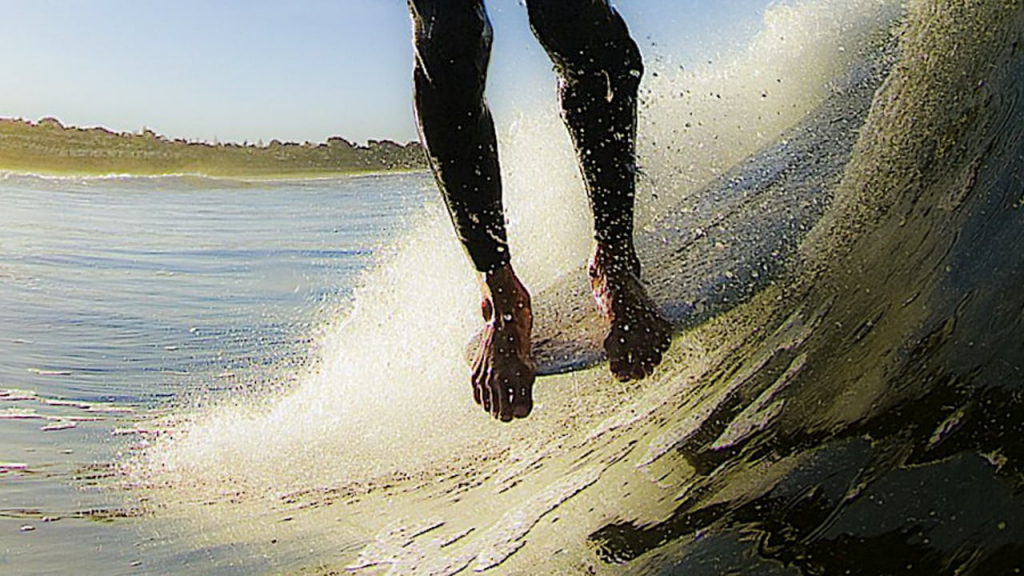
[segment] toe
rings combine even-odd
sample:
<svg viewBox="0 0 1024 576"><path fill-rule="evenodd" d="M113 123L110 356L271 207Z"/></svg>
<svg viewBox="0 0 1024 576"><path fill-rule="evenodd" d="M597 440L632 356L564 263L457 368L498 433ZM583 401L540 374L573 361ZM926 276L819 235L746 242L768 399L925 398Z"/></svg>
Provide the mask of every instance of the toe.
<svg viewBox="0 0 1024 576"><path fill-rule="evenodd" d="M531 398L528 397L513 405L513 418L524 418L530 415L533 407L533 403Z"/></svg>
<svg viewBox="0 0 1024 576"><path fill-rule="evenodd" d="M491 415L503 422L507 422L512 420L512 405L507 383L504 383L495 390L495 400L492 406L494 409Z"/></svg>
<svg viewBox="0 0 1024 576"><path fill-rule="evenodd" d="M648 377L652 375L656 366L657 366L660 361L660 355L657 357L651 358L641 364L642 379Z"/></svg>
<svg viewBox="0 0 1024 576"><path fill-rule="evenodd" d="M609 369L618 380L622 381L626 381L629 379L628 372L629 368L628 363L624 357L618 354L614 355L609 354Z"/></svg>
<svg viewBox="0 0 1024 576"><path fill-rule="evenodd" d="M643 379L645 376L645 363L642 358L634 355L634 360L632 364L632 368L631 373L632 379L639 380Z"/></svg>

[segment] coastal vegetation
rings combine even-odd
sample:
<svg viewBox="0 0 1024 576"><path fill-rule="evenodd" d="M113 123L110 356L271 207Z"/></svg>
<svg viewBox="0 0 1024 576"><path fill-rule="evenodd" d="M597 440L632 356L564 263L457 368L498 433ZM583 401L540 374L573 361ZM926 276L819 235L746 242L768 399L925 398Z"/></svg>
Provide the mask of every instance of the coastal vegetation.
<svg viewBox="0 0 1024 576"><path fill-rule="evenodd" d="M268 143L214 143L167 138L148 129L137 132L116 132L100 127L87 128L67 127L55 118L45 118L35 122L19 119L0 118L0 170L41 173L154 175L186 173L220 177L300 177L355 173L424 169L427 165L422 147L416 142L401 144L386 140L371 140L365 145L354 144L340 137L332 137L322 144L272 141Z"/></svg>

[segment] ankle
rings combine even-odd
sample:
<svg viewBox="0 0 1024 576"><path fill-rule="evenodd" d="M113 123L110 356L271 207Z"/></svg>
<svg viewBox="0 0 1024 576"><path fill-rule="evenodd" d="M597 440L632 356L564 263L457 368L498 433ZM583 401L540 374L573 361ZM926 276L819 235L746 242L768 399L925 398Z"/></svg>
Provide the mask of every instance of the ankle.
<svg viewBox="0 0 1024 576"><path fill-rule="evenodd" d="M640 263L631 240L616 243L600 242L596 244L588 266L589 276L594 279L632 275L639 278L640 274Z"/></svg>

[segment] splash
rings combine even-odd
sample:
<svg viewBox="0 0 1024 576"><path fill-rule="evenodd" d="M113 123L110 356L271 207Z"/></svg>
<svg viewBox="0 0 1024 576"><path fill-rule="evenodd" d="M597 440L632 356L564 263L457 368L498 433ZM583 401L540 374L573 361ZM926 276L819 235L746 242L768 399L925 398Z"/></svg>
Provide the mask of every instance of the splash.
<svg viewBox="0 0 1024 576"><path fill-rule="evenodd" d="M144 451L137 472L148 482L196 486L217 492L229 487L276 492L322 486L409 469L461 455L480 458L561 426L559 411L568 392L538 391L536 413L526 422L497 427L471 403L462 348L478 326L474 277L438 203L428 206L425 217L401 243L362 278L353 304L326 322L310 365L298 375L281 375L281 390L262 397L241 396L217 400L192 412ZM774 5L766 13L762 31L743 49L717 62L690 67L650 66L644 87L639 146L644 173L638 218L642 222L679 201L776 137L821 102L859 54L873 47L899 14L898 2L874 0L825 0ZM561 276L577 271L588 252L590 223L586 202L569 143L553 106L523 114L499 130L513 262L535 293Z"/></svg>
<svg viewBox="0 0 1024 576"><path fill-rule="evenodd" d="M645 173L637 218L643 223L705 186L741 160L763 148L821 104L848 76L851 67L877 48L901 14L900 2L885 0L825 0L814 2L789 2L774 4L765 11L763 28L745 48L717 59L691 64L661 60L647 74L645 106L640 115L639 161Z"/></svg>

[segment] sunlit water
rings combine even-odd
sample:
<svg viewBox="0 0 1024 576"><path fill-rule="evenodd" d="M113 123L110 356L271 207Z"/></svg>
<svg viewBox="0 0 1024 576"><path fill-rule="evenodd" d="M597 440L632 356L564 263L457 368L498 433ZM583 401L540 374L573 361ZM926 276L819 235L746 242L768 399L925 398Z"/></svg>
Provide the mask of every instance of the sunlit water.
<svg viewBox="0 0 1024 576"><path fill-rule="evenodd" d="M281 375L306 362L315 329L350 301L358 276L394 238L422 216L424 203L437 201L427 174L409 174L285 182L250 183L183 177L153 178L45 178L7 174L0 178L0 422L0 573L42 573L86 559L98 566L129 568L131 554L121 547L129 543L104 542L112 530L92 542L76 537L76 546L54 546L63 531L79 533L95 518L121 514L121 506L93 489L92 476L104 476L126 444L118 435L155 411L227 390L253 392L263 386L282 386Z"/></svg>
<svg viewBox="0 0 1024 576"><path fill-rule="evenodd" d="M533 415L510 426L495 425L471 403L462 348L478 325L473 278L426 174L251 185L184 178L84 181L7 177L0 235L3 323L0 568L40 575L73 566L89 573L168 573L454 574L471 572L579 574L1005 574L1024 568L1020 373L1024 372L1021 193L1024 15L1019 2L984 0L940 8L928 1L811 0L773 4L754 38L706 67L650 59L642 97L638 243L658 302L684 327L655 375L641 383L618 384L602 366L538 380ZM537 309L575 314L567 332L594 325L581 265L589 245L587 209L567 140L552 107L498 122L514 262L534 292Z"/></svg>

